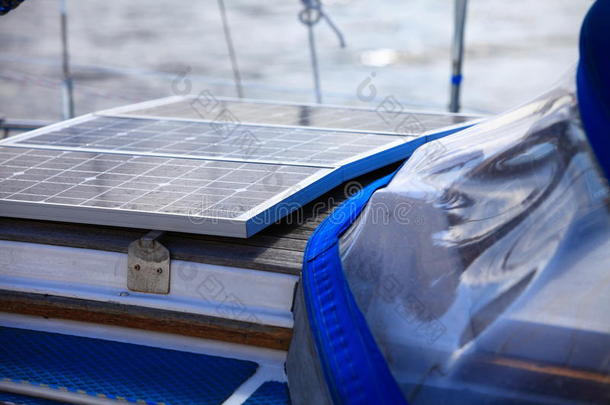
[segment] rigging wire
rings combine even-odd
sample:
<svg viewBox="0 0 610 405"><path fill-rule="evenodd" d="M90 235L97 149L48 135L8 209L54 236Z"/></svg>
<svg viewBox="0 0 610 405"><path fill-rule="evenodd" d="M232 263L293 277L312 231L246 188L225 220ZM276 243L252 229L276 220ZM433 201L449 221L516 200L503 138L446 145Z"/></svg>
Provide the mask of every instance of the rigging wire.
<svg viewBox="0 0 610 405"><path fill-rule="evenodd" d="M73 80L71 75L70 66L70 57L68 39L68 25L67 0L60 0L59 5L61 33L62 59L62 71L63 77L62 86L63 118L65 119L74 118L74 111Z"/></svg>
<svg viewBox="0 0 610 405"><path fill-rule="evenodd" d="M346 44L343 34L332 20L329 15L324 12L320 0L301 0L305 8L298 15L300 22L307 26L308 32L308 38L313 77L315 98L318 104L322 104L322 94L320 81L319 68L314 31L314 26L323 18L338 38L340 47L344 48Z"/></svg>
<svg viewBox="0 0 610 405"><path fill-rule="evenodd" d="M312 70L314 86L314 91L317 104L322 104L321 84L320 83L319 68L317 56L315 39L315 35L312 24L307 24L311 64L312 64Z"/></svg>
<svg viewBox="0 0 610 405"><path fill-rule="evenodd" d="M237 94L240 99L244 97L240 71L237 63L237 59L232 39L230 27L228 21L224 0L218 0L218 4L222 22L225 39L227 46L231 62L235 85Z"/></svg>
<svg viewBox="0 0 610 405"><path fill-rule="evenodd" d="M463 78L462 74L462 70L464 50L464 37L467 12L467 0L455 0L454 20L454 32L452 48L452 66L451 89L449 109L450 112L455 113L459 112L461 107L460 102L461 83Z"/></svg>

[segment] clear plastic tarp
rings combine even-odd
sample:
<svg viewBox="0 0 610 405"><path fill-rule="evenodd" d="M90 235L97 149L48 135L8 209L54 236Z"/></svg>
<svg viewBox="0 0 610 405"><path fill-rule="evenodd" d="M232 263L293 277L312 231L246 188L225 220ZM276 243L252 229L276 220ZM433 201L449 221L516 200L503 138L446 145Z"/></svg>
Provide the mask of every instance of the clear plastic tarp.
<svg viewBox="0 0 610 405"><path fill-rule="evenodd" d="M582 128L571 74L550 92L528 104L469 129L424 145L404 164L387 187L376 192L357 221L341 238L341 259L351 289L392 372L409 403L539 403L610 402L610 242L609 187L598 168Z"/></svg>

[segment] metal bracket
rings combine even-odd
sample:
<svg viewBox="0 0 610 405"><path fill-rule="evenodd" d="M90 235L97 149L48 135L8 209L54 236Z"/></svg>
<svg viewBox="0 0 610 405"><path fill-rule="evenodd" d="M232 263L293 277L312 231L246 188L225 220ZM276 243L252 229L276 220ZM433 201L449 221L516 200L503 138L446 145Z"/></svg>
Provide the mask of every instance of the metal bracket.
<svg viewBox="0 0 610 405"><path fill-rule="evenodd" d="M157 240L163 236L165 232L161 231L151 231L141 238L131 243L128 248L128 261L127 286L129 290L140 292L160 294L168 294L170 287L170 257L169 250Z"/></svg>

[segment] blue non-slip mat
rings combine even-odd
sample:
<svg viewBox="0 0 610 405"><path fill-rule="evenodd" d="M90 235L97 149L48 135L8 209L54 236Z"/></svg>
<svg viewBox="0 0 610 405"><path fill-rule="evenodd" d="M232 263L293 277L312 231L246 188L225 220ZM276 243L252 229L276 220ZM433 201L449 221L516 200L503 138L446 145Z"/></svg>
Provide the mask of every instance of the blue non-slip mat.
<svg viewBox="0 0 610 405"><path fill-rule="evenodd" d="M44 399L31 397L10 393L4 392L0 392L0 403L7 403L21 405L59 405L64 404L61 402L52 401Z"/></svg>
<svg viewBox="0 0 610 405"><path fill-rule="evenodd" d="M243 405L290 405L290 401L288 387L286 383L284 383L273 381L268 381L261 385Z"/></svg>
<svg viewBox="0 0 610 405"><path fill-rule="evenodd" d="M221 404L247 379L256 371L258 365L253 362L103 340L5 327L0 327L0 381L27 384L97 396L150 404L195 404L202 405Z"/></svg>

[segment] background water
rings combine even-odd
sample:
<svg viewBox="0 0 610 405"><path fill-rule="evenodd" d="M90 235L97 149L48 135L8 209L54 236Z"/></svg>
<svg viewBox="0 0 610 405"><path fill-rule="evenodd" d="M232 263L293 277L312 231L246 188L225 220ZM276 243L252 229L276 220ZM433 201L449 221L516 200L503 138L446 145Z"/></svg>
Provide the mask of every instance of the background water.
<svg viewBox="0 0 610 405"><path fill-rule="evenodd" d="M172 81L178 73L188 71L193 94L207 89L218 95L236 95L216 0L165 1L153 0L69 0L69 33L78 114L172 94ZM386 96L394 96L407 105L445 110L448 102L453 5L451 0L329 0L323 4L346 37L348 47L340 50L336 37L323 21L315 27L324 98L327 103L365 105L355 97L358 86L371 75L379 96L368 104L373 107ZM470 0L466 37L466 53L462 102L465 112L497 112L523 102L545 90L576 64L579 26L592 0ZM310 102L314 100L306 28L296 19L302 3L296 0L225 0L247 97ZM0 19L0 115L13 118L57 119L61 117L59 16L57 0L26 0L22 6Z"/></svg>

